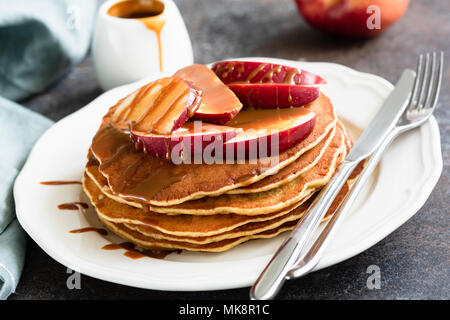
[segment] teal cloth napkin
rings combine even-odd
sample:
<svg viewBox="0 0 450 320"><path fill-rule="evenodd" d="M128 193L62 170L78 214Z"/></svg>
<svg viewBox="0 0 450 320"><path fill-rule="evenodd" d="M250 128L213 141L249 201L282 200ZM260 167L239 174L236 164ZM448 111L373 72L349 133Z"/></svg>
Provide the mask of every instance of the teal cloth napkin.
<svg viewBox="0 0 450 320"><path fill-rule="evenodd" d="M11 101L0 97L0 151L0 195L0 299L6 299L16 288L23 266L26 247L26 237L15 217L14 203L13 198L13 184L16 177L24 163L30 150L39 136L52 124L52 121Z"/></svg>
<svg viewBox="0 0 450 320"><path fill-rule="evenodd" d="M49 120L9 100L19 100L43 90L67 72L71 66L81 61L88 49L98 2L94 0L0 0L0 172L0 299L5 299L15 290L23 268L26 245L26 235L16 219L12 191L14 181L36 139L53 123Z"/></svg>
<svg viewBox="0 0 450 320"><path fill-rule="evenodd" d="M71 65L78 63L84 56L88 49L98 1L92 0L1 0L0 5L0 96L16 101L30 95L41 91L63 75Z"/></svg>

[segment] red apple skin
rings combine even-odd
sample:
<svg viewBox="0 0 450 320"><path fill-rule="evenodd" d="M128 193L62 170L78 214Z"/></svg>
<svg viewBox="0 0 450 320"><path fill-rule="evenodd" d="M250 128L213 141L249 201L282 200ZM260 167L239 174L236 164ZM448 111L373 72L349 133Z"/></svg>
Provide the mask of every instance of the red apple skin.
<svg viewBox="0 0 450 320"><path fill-rule="evenodd" d="M206 124L204 126L213 128L216 131L207 130L199 134L193 134L193 123L191 122L185 124L182 129L188 129L183 133L181 133L176 131L170 135L162 135L132 131L130 133L131 138L136 144L136 146L148 154L156 157L170 159L172 150L181 142L192 155L200 153L211 143L218 139L224 142L233 138L241 132L241 129L237 128L222 126L217 126Z"/></svg>
<svg viewBox="0 0 450 320"><path fill-rule="evenodd" d="M295 68L287 66L269 63L246 61L224 61L216 63L212 66L212 69L216 74L225 84L242 83L281 83L303 85L326 84L325 80L316 74L303 70L299 70Z"/></svg>
<svg viewBox="0 0 450 320"><path fill-rule="evenodd" d="M320 89L316 86L293 85L281 84L230 84L229 87L232 90L245 106L256 108L277 108L300 107L310 103L317 99L320 94Z"/></svg>
<svg viewBox="0 0 450 320"><path fill-rule="evenodd" d="M306 21L312 26L320 30L333 34L346 37L357 38L362 38L374 36L382 32L402 17L406 11L410 0L316 0L295 0L299 11ZM371 12L367 13L367 9L371 4L380 7L380 29L368 29L367 22L369 18L373 13Z"/></svg>
<svg viewBox="0 0 450 320"><path fill-rule="evenodd" d="M232 119L242 109L242 104L232 91L221 81L213 71L204 65L195 64L186 67L177 71L173 76L183 78L195 87L202 91L202 100L192 119L215 124L224 124Z"/></svg>
<svg viewBox="0 0 450 320"><path fill-rule="evenodd" d="M316 114L314 116L302 124L286 129L274 134L261 137L249 137L249 139L239 141L235 141L232 139L224 143L223 153L225 158L232 157L226 152L233 150L233 155L234 159L238 156L237 152L243 148L245 149L245 158L250 159L255 158L249 154L250 146L253 140L257 140L256 144L258 151L256 155L258 159L260 155L265 156L275 156L299 143L303 140L307 138L312 131L314 127L316 119ZM275 154L272 154L272 149L271 147L272 141L277 134L279 147L275 150ZM261 146L264 146L267 150L260 153Z"/></svg>
<svg viewBox="0 0 450 320"><path fill-rule="evenodd" d="M194 120L198 120L203 121L207 123L220 124L225 124L235 117L239 112L242 107L242 103L241 103L239 108L237 108L220 113L208 112L210 111L200 107L195 113L192 118Z"/></svg>

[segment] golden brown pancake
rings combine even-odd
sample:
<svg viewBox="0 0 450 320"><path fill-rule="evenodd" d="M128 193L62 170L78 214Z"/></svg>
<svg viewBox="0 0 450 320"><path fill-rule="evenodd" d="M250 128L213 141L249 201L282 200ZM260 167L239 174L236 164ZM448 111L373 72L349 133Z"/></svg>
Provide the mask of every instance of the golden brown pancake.
<svg viewBox="0 0 450 320"><path fill-rule="evenodd" d="M192 251L215 252L222 252L228 250L241 243L252 239L263 238L271 238L279 234L284 231L294 228L297 222L297 221L289 222L279 227L253 235L238 238L226 239L221 241L204 244L196 244L185 242L176 242L168 240L159 240L148 237L134 230L129 229L123 224L116 224L103 219L99 217L100 221L110 230L124 239L146 249L180 249Z"/></svg>
<svg viewBox="0 0 450 320"><path fill-rule="evenodd" d="M129 201L135 201L150 204L154 206L169 206L208 196L215 196L236 188L248 185L276 172L298 159L302 154L316 146L334 128L337 119L332 105L328 97L322 94L319 98L305 107L315 113L317 118L313 131L306 139L293 147L281 153L277 158L271 157L258 160L254 163L214 164L210 165L202 164L187 164L175 165L169 160L152 157L136 149L134 145L127 135L111 129L108 124L114 108L104 117L102 125L93 140L91 151L100 164L100 171L107 179L108 184L113 194Z"/></svg>
<svg viewBox="0 0 450 320"><path fill-rule="evenodd" d="M276 174L268 176L261 180L250 185L228 191L227 194L236 194L253 193L265 191L273 189L289 182L293 180L316 165L322 156L335 135L337 126L316 146L308 151L295 161L282 169Z"/></svg>
<svg viewBox="0 0 450 320"><path fill-rule="evenodd" d="M283 232L294 228L298 222L303 216L312 200L309 200L285 216L266 221L246 224L233 230L214 237L177 237L169 236L169 239L165 238L163 233L159 233L158 237L150 236L142 232L153 232L142 225L130 225L118 223L114 223L99 216L100 221L109 229L123 238L143 248L158 249L183 249L193 251L202 251L219 252L227 250L241 243L252 239L263 238L271 238ZM344 186L327 213L325 219L331 216L336 209L348 190L348 185Z"/></svg>
<svg viewBox="0 0 450 320"><path fill-rule="evenodd" d="M323 155L315 166L302 175L296 178L290 182L277 188L262 192L245 194L225 194L215 197L209 197L190 201L168 207L151 207L152 210L160 213L173 214L183 214L204 215L226 213L233 213L245 215L266 214L282 209L297 202L304 197L304 192L309 189L313 188L317 188L326 184L333 175L337 166L343 161L345 149L345 144L343 135L340 131L332 140Z"/></svg>
<svg viewBox="0 0 450 320"><path fill-rule="evenodd" d="M210 215L205 216L191 215L171 215L161 214L127 205L113 200L105 196L102 192L89 176L85 175L83 181L83 189L90 199L99 216L106 220L117 223L126 223L147 226L169 235L198 237L199 236L210 236L226 232L248 223L269 220L287 214L308 199L313 194L314 190L308 190L304 199L295 204L284 209L270 214L249 216L232 214Z"/></svg>
<svg viewBox="0 0 450 320"><path fill-rule="evenodd" d="M311 173L307 172L304 176L278 188L269 191L245 195L229 195L225 194L214 198L204 198L183 203L175 206L177 208L172 210L173 207L160 207L150 206L149 210L161 213L172 214L200 214L204 215L220 213L231 213L252 215L259 214L265 214L280 210L289 205L298 201L303 197L303 193L310 188L315 188L326 183L333 173L338 161L337 155L343 151L344 145L344 137L342 131L338 130L326 149L321 155L317 165L310 169ZM125 203L139 208L143 208L142 203L126 201L119 197L113 195L106 184L106 180L96 169L97 164L90 162L86 168L86 173L92 178L105 194L116 201ZM305 154L295 161L302 163L296 167L306 167L315 156L311 157L307 154ZM233 203L234 207L230 209L224 208L223 204Z"/></svg>

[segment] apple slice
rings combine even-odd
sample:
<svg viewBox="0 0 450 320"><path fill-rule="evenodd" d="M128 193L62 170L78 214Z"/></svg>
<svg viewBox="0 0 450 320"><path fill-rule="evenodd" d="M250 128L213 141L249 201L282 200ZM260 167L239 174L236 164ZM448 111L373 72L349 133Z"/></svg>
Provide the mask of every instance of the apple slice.
<svg viewBox="0 0 450 320"><path fill-rule="evenodd" d="M168 77L157 80L142 87L121 101L112 117L112 124L121 129L131 129L143 132L161 134L169 134L183 125L195 112L199 106L201 101L201 92L195 88L189 83L181 78L172 77Z"/></svg>
<svg viewBox="0 0 450 320"><path fill-rule="evenodd" d="M233 138L240 133L243 129L226 126L202 123L201 121L186 122L182 127L168 135L163 135L141 132L134 130L131 131L131 138L135 142L137 147L152 156L174 160L175 156L179 159L184 159L190 155L198 154L202 155L204 149L210 144L214 142L219 142L220 144Z"/></svg>
<svg viewBox="0 0 450 320"><path fill-rule="evenodd" d="M280 83L302 85L312 85L325 84L326 82L323 78L313 73L303 70L299 70L296 68L277 64L257 62L247 61L224 61L216 63L212 66L212 69L216 74L225 84L242 83Z"/></svg>
<svg viewBox="0 0 450 320"><path fill-rule="evenodd" d="M279 108L300 107L312 102L318 98L320 94L320 90L317 86L305 85L294 85L274 83L272 84L229 84L230 88L242 102L245 106L255 108Z"/></svg>
<svg viewBox="0 0 450 320"><path fill-rule="evenodd" d="M174 76L184 79L202 91L202 100L192 119L194 119L216 124L224 124L233 118L242 108L242 104L232 91L207 67L203 65L195 64L177 71Z"/></svg>
<svg viewBox="0 0 450 320"><path fill-rule="evenodd" d="M246 109L240 112L233 120L228 123L228 126L242 129L242 132L232 139L225 142L223 152L226 158L259 158L274 155L282 152L294 146L306 138L312 131L315 124L316 114L308 109L302 108L291 108L287 109L266 109L262 110Z"/></svg>

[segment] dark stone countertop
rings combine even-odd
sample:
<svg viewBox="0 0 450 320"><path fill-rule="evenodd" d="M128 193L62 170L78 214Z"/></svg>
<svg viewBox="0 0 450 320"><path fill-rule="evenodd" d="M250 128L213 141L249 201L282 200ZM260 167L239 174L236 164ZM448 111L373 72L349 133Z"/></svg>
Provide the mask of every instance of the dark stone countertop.
<svg viewBox="0 0 450 320"><path fill-rule="evenodd" d="M361 71L373 73L395 82L404 68L414 67L419 53L432 50L443 50L448 62L450 55L450 24L448 17L450 2L433 0L412 1L409 9L404 18L379 37L369 40L352 41L333 38L311 29L299 16L293 1L259 0L232 0L226 1L177 0L178 4L189 30L194 49L195 62L204 63L231 57L252 56L276 57L296 60L323 61L339 63ZM444 81L436 117L440 126L444 168L442 175L433 193L416 215L397 230L373 247L353 258L300 279L287 282L278 297L282 299L449 299L450 286L449 257L449 192L450 143L449 139L450 119L450 69L447 61L445 68ZM248 288L208 292L165 292L139 289L114 284L82 275L82 290L70 290L66 288L67 268L56 262L30 240L28 244L27 258L23 274L16 293L10 299L233 299L248 299ZM72 69L64 78L47 90L22 102L26 106L53 119L58 120L82 107L101 93L96 81L91 59L89 55L82 63ZM381 290L369 290L366 285L368 275L366 271L369 265L378 265L381 271Z"/></svg>

